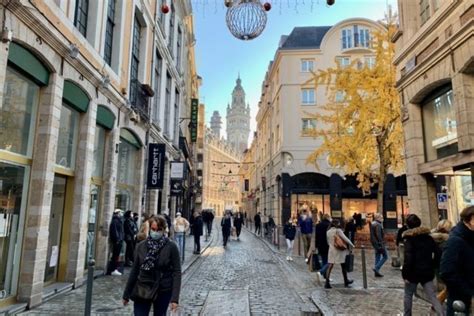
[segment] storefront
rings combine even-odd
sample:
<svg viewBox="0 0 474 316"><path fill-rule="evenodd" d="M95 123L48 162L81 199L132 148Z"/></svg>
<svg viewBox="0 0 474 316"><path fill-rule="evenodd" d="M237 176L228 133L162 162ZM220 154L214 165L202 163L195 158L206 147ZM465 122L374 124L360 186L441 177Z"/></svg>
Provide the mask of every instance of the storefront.
<svg viewBox="0 0 474 316"><path fill-rule="evenodd" d="M0 109L0 303L7 299L14 297L17 292L20 261L27 201L35 131L35 125L38 108L41 87L46 86L49 80L49 71L34 55L16 43L10 43L8 62L5 72L5 82L3 88L3 98ZM29 60L29 64L24 61Z"/></svg>

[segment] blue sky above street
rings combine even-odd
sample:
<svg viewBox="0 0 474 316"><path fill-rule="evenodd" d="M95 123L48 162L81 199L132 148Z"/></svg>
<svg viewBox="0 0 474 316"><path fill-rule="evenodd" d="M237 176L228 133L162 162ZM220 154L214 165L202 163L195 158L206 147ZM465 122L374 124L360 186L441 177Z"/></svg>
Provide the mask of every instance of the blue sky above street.
<svg viewBox="0 0 474 316"><path fill-rule="evenodd" d="M387 10L387 5L391 5L395 12L397 8L396 0L336 0L335 5L328 7L325 0L268 0L272 5L272 10L268 13L266 29L258 38L250 41L242 41L233 37L227 28L225 21L226 9L223 4L224 0L192 0L195 22L197 65L199 75L203 78L203 84L200 90L200 98L206 107L206 121L207 125L214 110L219 110L225 123L226 106L231 101L231 92L235 85L235 81L239 72L247 97L247 101L251 107L251 130L255 130L255 117L257 112L262 82L269 63L274 57L281 35L288 35L296 26L318 26L333 25L346 18L362 17L377 20L383 19L384 15Z"/></svg>

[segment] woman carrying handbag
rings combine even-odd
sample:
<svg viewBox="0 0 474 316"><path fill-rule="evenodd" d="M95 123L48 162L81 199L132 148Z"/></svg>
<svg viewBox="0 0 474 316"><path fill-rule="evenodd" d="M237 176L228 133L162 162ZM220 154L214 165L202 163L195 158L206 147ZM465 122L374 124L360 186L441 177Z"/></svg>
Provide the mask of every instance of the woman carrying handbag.
<svg viewBox="0 0 474 316"><path fill-rule="evenodd" d="M325 288L329 289L332 288L330 284L330 275L332 271L334 264L341 264L342 273L344 278L344 283L345 287L349 287L353 282L353 280L348 279L346 265L346 257L354 247L352 243L344 234L340 227L340 223L338 219L333 219L330 228L327 232L327 240L329 245L328 262L329 265L326 274L326 279Z"/></svg>
<svg viewBox="0 0 474 316"><path fill-rule="evenodd" d="M123 304L127 305L130 299L134 301L134 315L139 316L149 315L152 304L154 312L153 315L158 316L166 315L169 306L172 312L177 312L181 285L181 264L180 257L177 245L168 239L165 234L167 226L165 218L161 216L157 216L149 219L150 232L148 237L137 245L135 252L135 257L128 281L123 294Z"/></svg>

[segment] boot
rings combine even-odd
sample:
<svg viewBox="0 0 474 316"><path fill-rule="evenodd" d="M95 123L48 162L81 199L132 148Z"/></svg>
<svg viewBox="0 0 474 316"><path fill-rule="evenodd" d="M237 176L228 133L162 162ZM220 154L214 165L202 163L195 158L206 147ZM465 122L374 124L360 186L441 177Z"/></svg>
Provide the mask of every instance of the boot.
<svg viewBox="0 0 474 316"><path fill-rule="evenodd" d="M351 286L349 285L351 284L355 281L348 279L348 277L347 272L345 268L345 266L341 265L343 277L344 279L344 285L346 288Z"/></svg>
<svg viewBox="0 0 474 316"><path fill-rule="evenodd" d="M329 278L326 278L325 284L324 288L329 289L333 288L332 287L330 284Z"/></svg>

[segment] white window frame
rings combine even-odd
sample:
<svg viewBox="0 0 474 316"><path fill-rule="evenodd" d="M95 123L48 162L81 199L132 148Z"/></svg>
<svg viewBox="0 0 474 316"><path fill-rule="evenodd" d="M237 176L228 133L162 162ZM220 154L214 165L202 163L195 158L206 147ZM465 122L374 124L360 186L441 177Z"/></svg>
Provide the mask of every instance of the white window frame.
<svg viewBox="0 0 474 316"><path fill-rule="evenodd" d="M316 103L316 93L314 88L302 88L301 91L301 104L304 105L315 105Z"/></svg>
<svg viewBox="0 0 474 316"><path fill-rule="evenodd" d="M351 58L346 56L337 56L336 58L336 62L341 68L345 68L350 66L351 62Z"/></svg>
<svg viewBox="0 0 474 316"><path fill-rule="evenodd" d="M357 24L353 24L342 29L341 32L341 50L344 50L356 48L371 48L371 31L369 27L362 25Z"/></svg>
<svg viewBox="0 0 474 316"><path fill-rule="evenodd" d="M316 129L317 127L317 120L312 118L302 118L302 133L304 134Z"/></svg>
<svg viewBox="0 0 474 316"><path fill-rule="evenodd" d="M314 71L314 60L312 59L301 59L301 72L306 73L313 71Z"/></svg>
<svg viewBox="0 0 474 316"><path fill-rule="evenodd" d="M374 56L365 56L364 59L364 64L370 69L374 68L376 63L376 57Z"/></svg>

